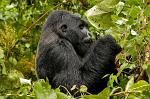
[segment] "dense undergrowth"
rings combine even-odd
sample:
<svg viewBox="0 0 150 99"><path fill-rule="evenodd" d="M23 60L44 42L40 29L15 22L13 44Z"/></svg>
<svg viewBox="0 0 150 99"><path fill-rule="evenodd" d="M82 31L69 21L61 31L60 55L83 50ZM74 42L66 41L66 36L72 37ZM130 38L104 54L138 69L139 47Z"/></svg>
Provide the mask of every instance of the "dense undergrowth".
<svg viewBox="0 0 150 99"><path fill-rule="evenodd" d="M123 49L121 53L117 56L116 63L116 67L119 72L115 75L105 75L110 77L108 87L98 94L97 95L93 95L87 92L87 88L83 85L79 90L82 94L79 98L84 99L136 99L150 99L150 83L149 85L150 77L150 4L150 0L84 0L21 0L1 0L0 3L0 68L0 99L53 99L69 99L75 98L69 94L71 93L65 94L61 93L59 89L51 89L51 86L46 82L42 80L37 80L35 73L35 61L36 49L38 41L40 36L41 30L42 25L46 19L50 11L58 9L70 11L80 16L85 20L89 21L90 26L89 28L95 38L105 35L110 34L114 36Z"/></svg>

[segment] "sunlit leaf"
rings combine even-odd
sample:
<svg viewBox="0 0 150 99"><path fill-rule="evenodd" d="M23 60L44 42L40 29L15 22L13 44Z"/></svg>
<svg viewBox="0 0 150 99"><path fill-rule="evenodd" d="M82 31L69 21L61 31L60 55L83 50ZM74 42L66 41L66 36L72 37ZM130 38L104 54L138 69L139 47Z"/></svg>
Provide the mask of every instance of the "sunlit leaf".
<svg viewBox="0 0 150 99"><path fill-rule="evenodd" d="M111 13L109 12L112 12L116 6L117 3L118 5L119 0L104 0L102 1L98 4L93 7L86 12L86 15L90 23L97 28L107 28L113 26L112 20L111 17Z"/></svg>
<svg viewBox="0 0 150 99"><path fill-rule="evenodd" d="M115 23L119 25L121 25L126 24L126 23L128 20L124 18L117 20Z"/></svg>
<svg viewBox="0 0 150 99"><path fill-rule="evenodd" d="M34 88L33 88L36 96L37 98L38 99L56 99L57 97L56 91L55 93L53 89L51 89L51 87L48 82L43 81L45 80L40 80L34 84Z"/></svg>
<svg viewBox="0 0 150 99"><path fill-rule="evenodd" d="M0 46L0 59L4 58L4 52Z"/></svg>
<svg viewBox="0 0 150 99"><path fill-rule="evenodd" d="M6 66L5 66L4 62L1 63L2 69L2 74L6 74L5 75L7 74L6 70Z"/></svg>
<svg viewBox="0 0 150 99"><path fill-rule="evenodd" d="M9 62L14 65L18 64L17 63L17 60L15 58L11 57L9 57Z"/></svg>
<svg viewBox="0 0 150 99"><path fill-rule="evenodd" d="M70 89L71 91L76 89L78 87L76 85L72 85L74 86Z"/></svg>
<svg viewBox="0 0 150 99"><path fill-rule="evenodd" d="M110 88L108 87L105 88L105 89L98 94L98 98L96 99L109 99L110 92Z"/></svg>
<svg viewBox="0 0 150 99"><path fill-rule="evenodd" d="M29 45L31 44L27 43L26 42L25 47L29 48L31 46Z"/></svg>
<svg viewBox="0 0 150 99"><path fill-rule="evenodd" d="M130 87L134 84L134 77L131 77L126 86L125 91L128 91Z"/></svg>
<svg viewBox="0 0 150 99"><path fill-rule="evenodd" d="M31 85L31 80L26 79L22 78L20 78L20 83L23 84L27 84Z"/></svg>
<svg viewBox="0 0 150 99"><path fill-rule="evenodd" d="M137 32L133 30L131 30L131 35L135 35L133 36L137 35Z"/></svg>
<svg viewBox="0 0 150 99"><path fill-rule="evenodd" d="M65 94L61 92L60 92L55 93L57 94L57 99L75 99L73 97L69 96L68 96Z"/></svg>
<svg viewBox="0 0 150 99"><path fill-rule="evenodd" d="M148 84L149 83L143 80L141 80L131 86L129 89L131 91L135 91L133 90L141 92L147 90L149 87L150 89L150 85Z"/></svg>
<svg viewBox="0 0 150 99"><path fill-rule="evenodd" d="M81 85L80 88L80 92L87 92L87 87L85 85Z"/></svg>
<svg viewBox="0 0 150 99"><path fill-rule="evenodd" d="M117 9L116 14L118 15L122 10L124 6L124 2L119 2L116 6L116 11Z"/></svg>

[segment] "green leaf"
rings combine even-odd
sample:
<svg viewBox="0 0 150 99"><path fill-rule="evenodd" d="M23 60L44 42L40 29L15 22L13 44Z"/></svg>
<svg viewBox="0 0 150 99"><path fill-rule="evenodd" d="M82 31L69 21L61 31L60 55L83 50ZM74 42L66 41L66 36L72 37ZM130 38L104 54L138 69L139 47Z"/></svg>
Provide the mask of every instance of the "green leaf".
<svg viewBox="0 0 150 99"><path fill-rule="evenodd" d="M72 91L76 89L77 88L76 85L72 85L74 86L70 89Z"/></svg>
<svg viewBox="0 0 150 99"><path fill-rule="evenodd" d="M0 46L0 59L4 58L4 52Z"/></svg>
<svg viewBox="0 0 150 99"><path fill-rule="evenodd" d="M105 28L103 29L113 26L112 20L111 17L111 13L114 9L116 6L117 3L118 5L119 0L105 0L101 1L101 2L90 9L85 13L89 22L95 27L99 29L101 28Z"/></svg>
<svg viewBox="0 0 150 99"><path fill-rule="evenodd" d="M127 63L123 63L120 68L118 74L117 72L117 77L119 77L122 71L126 68L127 68L128 63L127 65Z"/></svg>
<svg viewBox="0 0 150 99"><path fill-rule="evenodd" d="M109 99L110 98L109 94L110 96L110 89L111 88L107 87L97 95L85 95L84 94L83 99Z"/></svg>
<svg viewBox="0 0 150 99"><path fill-rule="evenodd" d="M98 4L99 8L107 12L112 12L116 6L119 2L121 0L104 0Z"/></svg>
<svg viewBox="0 0 150 99"><path fill-rule="evenodd" d="M29 42L28 44L27 42L25 45L26 48L29 48L30 46Z"/></svg>
<svg viewBox="0 0 150 99"><path fill-rule="evenodd" d="M113 26L113 24L111 18L111 13L106 13L104 14L103 14L95 16L87 16L88 19L91 24L95 27L99 29L103 28L106 29L104 28L108 28L112 26Z"/></svg>
<svg viewBox="0 0 150 99"><path fill-rule="evenodd" d="M114 82L118 83L117 76L112 74L111 74L109 78L109 80L108 84L112 87L113 87Z"/></svg>
<svg viewBox="0 0 150 99"><path fill-rule="evenodd" d="M136 6L132 6L130 10L129 15L133 18L137 18L139 13L140 13L141 10L140 7Z"/></svg>
<svg viewBox="0 0 150 99"><path fill-rule="evenodd" d="M80 92L87 92L87 87L85 85L81 85L80 88Z"/></svg>
<svg viewBox="0 0 150 99"><path fill-rule="evenodd" d="M33 88L36 96L37 98L38 99L56 99L57 98L57 94L56 93L52 88L51 90L51 87L48 82L45 82L44 80L40 80L34 84L34 88Z"/></svg>
<svg viewBox="0 0 150 99"><path fill-rule="evenodd" d="M145 80L141 80L131 86L129 89L131 91L137 91L141 92L147 90L150 86L148 83L149 82L143 81Z"/></svg>
<svg viewBox="0 0 150 99"><path fill-rule="evenodd" d="M150 5L146 6L146 7L144 11L144 15L148 17L150 17Z"/></svg>
<svg viewBox="0 0 150 99"><path fill-rule="evenodd" d="M11 57L8 58L10 59L8 59L11 64L16 65L17 65L17 60L15 58Z"/></svg>
<svg viewBox="0 0 150 99"><path fill-rule="evenodd" d="M96 99L109 99L110 92L110 88L108 87L105 88L105 89L98 94L98 98Z"/></svg>
<svg viewBox="0 0 150 99"><path fill-rule="evenodd" d="M125 90L127 93L129 89L134 83L134 77L132 76L130 80L128 82L126 86Z"/></svg>
<svg viewBox="0 0 150 99"><path fill-rule="evenodd" d="M2 67L2 74L6 74L5 75L7 74L6 70L6 66L5 66L4 62L1 63Z"/></svg>
<svg viewBox="0 0 150 99"><path fill-rule="evenodd" d="M149 81L150 83L150 61L148 61L147 64L146 64L143 66L147 69L146 70L148 76Z"/></svg>
<svg viewBox="0 0 150 99"><path fill-rule="evenodd" d="M119 2L116 6L116 14L118 15L122 10L124 6L124 2Z"/></svg>
<svg viewBox="0 0 150 99"><path fill-rule="evenodd" d="M57 96L57 99L75 99L70 97L72 96L67 96L67 95L61 92L56 92Z"/></svg>
<svg viewBox="0 0 150 99"><path fill-rule="evenodd" d="M131 35L136 36L137 34L137 32L133 30L131 30Z"/></svg>
<svg viewBox="0 0 150 99"><path fill-rule="evenodd" d="M126 23L128 20L124 18L120 18L122 19L117 20L115 23L119 25L122 25L126 24Z"/></svg>

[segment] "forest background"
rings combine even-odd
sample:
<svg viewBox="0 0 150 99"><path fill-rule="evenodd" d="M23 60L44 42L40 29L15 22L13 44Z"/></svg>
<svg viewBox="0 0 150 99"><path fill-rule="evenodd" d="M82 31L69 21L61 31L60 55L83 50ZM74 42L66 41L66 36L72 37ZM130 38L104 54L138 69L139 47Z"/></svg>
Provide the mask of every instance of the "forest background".
<svg viewBox="0 0 150 99"><path fill-rule="evenodd" d="M75 98L69 94L71 93L65 94L61 93L59 89L52 89L48 82L43 80L37 80L35 72L35 60L36 50L41 32L41 29L49 13L54 10L66 10L74 13L75 14L88 21L90 25L89 30L93 33L93 37L96 39L104 35L111 34L117 41L123 49L121 53L117 56L116 63L116 67L119 72L115 75L111 74L105 76L109 76L108 86L103 91L96 95L93 95L87 92L87 88L84 85L78 90L83 94L77 98L84 99L136 99L149 99L150 97L150 36L150 0L0 0L0 99L65 99L73 99ZM90 95L84 95L88 93Z"/></svg>

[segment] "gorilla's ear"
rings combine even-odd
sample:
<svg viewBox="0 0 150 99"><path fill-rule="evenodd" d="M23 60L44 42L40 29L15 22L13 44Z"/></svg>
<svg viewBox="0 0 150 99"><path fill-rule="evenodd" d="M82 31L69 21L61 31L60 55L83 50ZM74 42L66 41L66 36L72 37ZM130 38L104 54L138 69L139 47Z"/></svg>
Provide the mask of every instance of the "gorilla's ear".
<svg viewBox="0 0 150 99"><path fill-rule="evenodd" d="M60 27L60 28L62 32L66 32L68 27L67 26L66 24L62 24Z"/></svg>

